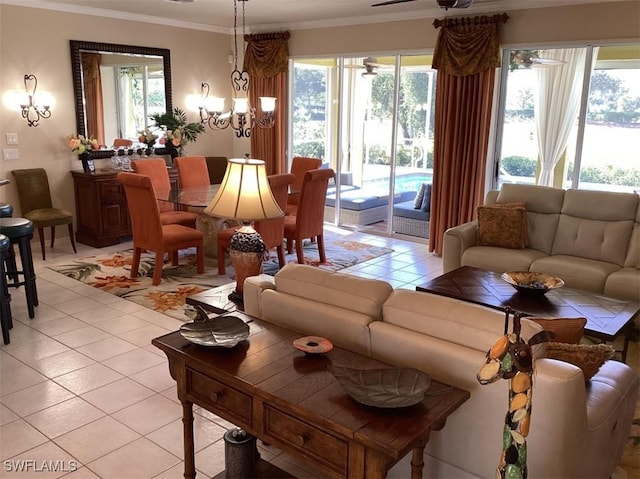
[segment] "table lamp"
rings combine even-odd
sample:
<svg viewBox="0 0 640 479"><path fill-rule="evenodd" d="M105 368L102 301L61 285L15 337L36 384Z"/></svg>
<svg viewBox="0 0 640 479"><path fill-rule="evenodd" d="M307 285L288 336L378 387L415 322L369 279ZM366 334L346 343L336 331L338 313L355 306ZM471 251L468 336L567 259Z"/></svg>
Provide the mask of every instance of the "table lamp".
<svg viewBox="0 0 640 479"><path fill-rule="evenodd" d="M243 295L243 284L246 277L261 274L265 252L265 245L260 235L253 227L254 221L280 217L284 215L272 194L267 178L264 160L245 158L231 158L228 162L224 177L217 193L209 205L205 208L204 212L213 216L239 220L243 223L230 238L230 248L229 253L236 276L236 290L228 296L232 301L242 301Z"/></svg>

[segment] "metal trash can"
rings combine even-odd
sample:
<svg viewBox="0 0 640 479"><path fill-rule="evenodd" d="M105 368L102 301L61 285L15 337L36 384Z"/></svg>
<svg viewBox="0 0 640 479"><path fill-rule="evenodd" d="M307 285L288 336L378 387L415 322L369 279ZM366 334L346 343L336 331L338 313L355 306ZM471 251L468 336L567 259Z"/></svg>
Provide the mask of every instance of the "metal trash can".
<svg viewBox="0 0 640 479"><path fill-rule="evenodd" d="M255 476L256 461L258 460L259 456L256 445L256 438L240 428L235 428L227 431L224 435L226 476L227 479L247 479Z"/></svg>

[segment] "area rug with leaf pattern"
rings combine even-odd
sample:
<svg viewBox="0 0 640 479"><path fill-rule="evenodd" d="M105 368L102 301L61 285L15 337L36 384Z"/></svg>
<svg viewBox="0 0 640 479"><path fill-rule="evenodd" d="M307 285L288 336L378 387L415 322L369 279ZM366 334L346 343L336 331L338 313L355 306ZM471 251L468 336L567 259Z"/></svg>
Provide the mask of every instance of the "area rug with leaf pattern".
<svg viewBox="0 0 640 479"><path fill-rule="evenodd" d="M152 277L155 266L153 253L143 253L140 264L138 277L134 279L130 278L133 250L128 249L111 253L81 258L62 264L55 265L48 267L54 271L146 307L166 314L183 321L188 319L184 314L185 297L234 281L236 276L227 259L226 276L217 275L217 260L206 258L205 274L196 274L195 249L181 251L179 265L174 267L168 262L163 265L162 280L158 286L152 286ZM326 263L319 263L317 244L305 240L304 247L305 263L332 271L336 271L390 253L392 249L342 239L337 235L325 235ZM278 264L276 255L274 250L263 265L263 272L274 275L278 270ZM284 256L287 263L296 262L296 253Z"/></svg>

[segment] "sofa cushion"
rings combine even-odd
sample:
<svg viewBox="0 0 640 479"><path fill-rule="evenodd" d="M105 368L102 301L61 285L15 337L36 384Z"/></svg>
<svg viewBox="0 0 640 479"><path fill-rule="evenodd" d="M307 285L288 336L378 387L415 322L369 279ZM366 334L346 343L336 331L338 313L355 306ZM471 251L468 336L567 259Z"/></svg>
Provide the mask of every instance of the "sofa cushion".
<svg viewBox="0 0 640 479"><path fill-rule="evenodd" d="M393 216L397 216L405 218L412 218L412 219L428 221L430 218L430 211L423 211L420 209L415 209L413 206L413 201L408 201L406 202L394 204L393 212Z"/></svg>
<svg viewBox="0 0 640 479"><path fill-rule="evenodd" d="M487 307L434 294L401 289L395 289L383 305L383 322L480 351L486 351L502 333L504 325L504 313ZM537 332L542 330L542 326L527 320L522 320L522 336L528 338Z"/></svg>
<svg viewBox="0 0 640 479"><path fill-rule="evenodd" d="M555 342L571 344L578 344L582 338L584 333L584 328L587 322L586 318L549 318L527 317L527 319L535 322L542 326L543 330L552 332L554 335L553 341Z"/></svg>
<svg viewBox="0 0 640 479"><path fill-rule="evenodd" d="M629 267L625 268L622 268L612 273L607 277L603 292L604 295L616 298L626 299L638 302L640 303L640 269L633 267Z"/></svg>
<svg viewBox="0 0 640 479"><path fill-rule="evenodd" d="M426 183L426 184L422 201L419 209L424 212L430 212L431 197L432 189L432 184L430 183Z"/></svg>
<svg viewBox="0 0 640 479"><path fill-rule="evenodd" d="M420 209L422 205L423 199L425 195L425 191L427 183L422 183L422 184L417 192L413 202L413 205L414 209Z"/></svg>
<svg viewBox="0 0 640 479"><path fill-rule="evenodd" d="M640 223L635 223L633 229L630 243L625 260L623 266L626 267L634 267L640 269Z"/></svg>
<svg viewBox="0 0 640 479"><path fill-rule="evenodd" d="M582 190L568 190L565 194L565 198L552 249L552 254L556 255L560 254L576 256L623 265L629 246L638 204L638 195L626 193L618 193Z"/></svg>
<svg viewBox="0 0 640 479"><path fill-rule="evenodd" d="M478 228L477 244L483 246L494 246L506 248L521 249L526 247L527 239L527 213L523 203L511 203L507 204L490 206L481 206L477 208Z"/></svg>
<svg viewBox="0 0 640 479"><path fill-rule="evenodd" d="M584 375L585 381L589 381L596 373L604 363L614 355L615 350L612 346L604 344L589 345L587 344L569 344L563 343L549 342L546 348L546 357L556 359L574 364L582 369Z"/></svg>
<svg viewBox="0 0 640 479"><path fill-rule="evenodd" d="M528 243L529 247L542 251L548 255L551 253L554 238L565 192L563 189L543 186L514 184L504 184L497 195L487 195L488 204L495 200L495 204L523 202L527 205Z"/></svg>
<svg viewBox="0 0 640 479"><path fill-rule="evenodd" d="M329 272L318 267L289 263L275 275L275 281L276 289L284 293L351 310L370 316L375 319L379 319L382 305L393 289L389 283L379 280L358 277L346 274Z"/></svg>
<svg viewBox="0 0 640 479"><path fill-rule="evenodd" d="M529 269L531 271L547 273L561 278L567 287L599 293L603 291L608 276L614 272L620 269L618 265L610 263L583 258L577 256L561 255L553 255L555 256L546 257L535 260L531 265Z"/></svg>
<svg viewBox="0 0 640 479"><path fill-rule="evenodd" d="M508 271L528 271L532 263L541 258L545 258L548 256L541 251L529 248L521 249L509 249L487 246L473 246L465 250L460 261L462 266L472 266L501 273Z"/></svg>

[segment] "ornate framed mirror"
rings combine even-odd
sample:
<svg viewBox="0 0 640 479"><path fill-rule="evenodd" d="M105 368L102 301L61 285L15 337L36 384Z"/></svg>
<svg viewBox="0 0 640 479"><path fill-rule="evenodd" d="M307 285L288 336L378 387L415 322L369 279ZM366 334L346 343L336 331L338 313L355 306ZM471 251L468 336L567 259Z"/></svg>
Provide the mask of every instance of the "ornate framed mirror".
<svg viewBox="0 0 640 479"><path fill-rule="evenodd" d="M99 136L87 125L96 123L88 121L87 108L87 92L85 88L85 79L89 74L86 59L91 54L98 54L104 64L108 63L120 65L120 70L133 71L138 68L162 79L159 83L159 90L155 91L156 96L164 94L163 111L172 111L171 68L170 53L169 49L70 40L70 44L73 86L74 90L77 133L84 136ZM120 118L119 103L111 101L112 106L107 113L107 107L102 113L103 117L97 121L108 125L116 117ZM112 155L112 150L92 151L93 158L105 158ZM118 90L118 85L113 89L110 84L110 92L105 89L104 96L110 99L112 90ZM103 143L110 147L113 138L105 138ZM163 154L165 149L157 149L158 154ZM148 87L144 86L140 89L146 92ZM111 133L114 138L117 134ZM135 96L130 93L128 97ZM153 69L148 68L153 64ZM118 128L118 133L123 130Z"/></svg>

